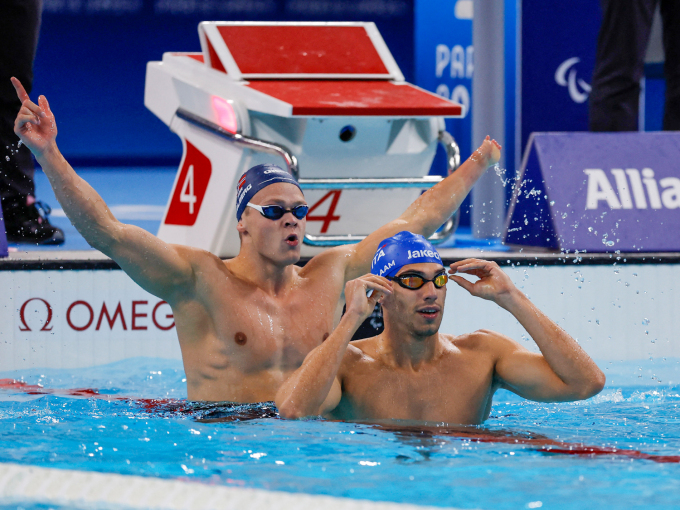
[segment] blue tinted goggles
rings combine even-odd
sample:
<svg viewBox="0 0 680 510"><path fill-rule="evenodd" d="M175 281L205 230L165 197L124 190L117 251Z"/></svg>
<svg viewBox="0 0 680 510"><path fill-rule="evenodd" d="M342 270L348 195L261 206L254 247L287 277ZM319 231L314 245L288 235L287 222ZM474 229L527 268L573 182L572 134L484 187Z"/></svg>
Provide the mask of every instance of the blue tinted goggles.
<svg viewBox="0 0 680 510"><path fill-rule="evenodd" d="M291 209L286 209L281 206L276 205L262 206L249 203L246 205L258 211L266 218L272 220L277 220L283 217L284 214L290 212L298 219L302 219L307 215L309 208L307 205L299 205Z"/></svg>

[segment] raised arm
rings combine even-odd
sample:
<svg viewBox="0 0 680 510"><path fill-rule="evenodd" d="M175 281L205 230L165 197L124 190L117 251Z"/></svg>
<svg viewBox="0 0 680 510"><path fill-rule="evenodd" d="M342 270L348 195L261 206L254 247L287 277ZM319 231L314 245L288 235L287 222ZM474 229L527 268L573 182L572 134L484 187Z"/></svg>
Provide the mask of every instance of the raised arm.
<svg viewBox="0 0 680 510"><path fill-rule="evenodd" d="M400 217L378 229L361 242L347 249L351 256L347 258L345 279L350 280L370 270L370 264L380 241L397 233L405 230L428 237L434 233L461 205L463 201L482 174L491 166L499 162L501 146L488 135L482 144L458 169L438 184L419 196Z"/></svg>
<svg viewBox="0 0 680 510"><path fill-rule="evenodd" d="M586 399L600 392L605 385L605 376L594 362L572 337L538 309L512 282L496 263L477 259L468 259L451 264L451 279L475 296L493 301L511 313L522 325L539 347L541 354L531 353L515 342L500 335L488 332L498 355L495 368L496 374L503 386L523 397L537 401L565 401ZM480 279L473 283L454 273L464 273L476 276Z"/></svg>
<svg viewBox="0 0 680 510"><path fill-rule="evenodd" d="M145 289L155 295L170 301L175 293L186 289L193 280L193 270L185 254L191 249L167 244L141 228L121 223L116 219L102 199L87 182L80 178L61 154L56 144L57 129L54 116L45 97L40 95L38 106L31 101L22 85L15 77L11 79L22 105L15 122L15 132L32 152L48 178L57 198L68 218L90 245L114 259L129 276Z"/></svg>
<svg viewBox="0 0 680 510"><path fill-rule="evenodd" d="M341 382L338 374L351 338L362 323L372 312L376 304L384 294L392 292L390 280L372 274L368 274L346 283L345 290L347 309L339 324L326 340L308 354L300 368L280 387L275 399L280 415L285 418L294 419L328 413L338 406L342 395ZM370 297L366 297L369 290L373 290Z"/></svg>

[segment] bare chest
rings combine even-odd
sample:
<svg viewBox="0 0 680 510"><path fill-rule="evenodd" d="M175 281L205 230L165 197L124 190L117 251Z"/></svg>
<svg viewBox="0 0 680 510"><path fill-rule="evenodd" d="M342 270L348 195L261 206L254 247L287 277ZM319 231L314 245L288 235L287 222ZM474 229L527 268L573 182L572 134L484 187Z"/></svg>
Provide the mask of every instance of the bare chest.
<svg viewBox="0 0 680 510"><path fill-rule="evenodd" d="M241 372L250 373L270 369L293 370L299 367L307 354L324 340L332 330L335 304L330 292L325 293L303 288L294 289L280 297L273 297L257 289L245 289L241 287L225 285L224 292L214 292L204 304L210 326L206 341L211 354L211 365L216 368L237 367Z"/></svg>
<svg viewBox="0 0 680 510"><path fill-rule="evenodd" d="M486 418L493 393L493 367L469 367L457 360L447 360L435 366L427 367L417 372L392 369L384 366L362 367L346 379L343 397L345 407L342 411L352 414L355 419L397 419L442 422L454 424L473 424L480 423Z"/></svg>

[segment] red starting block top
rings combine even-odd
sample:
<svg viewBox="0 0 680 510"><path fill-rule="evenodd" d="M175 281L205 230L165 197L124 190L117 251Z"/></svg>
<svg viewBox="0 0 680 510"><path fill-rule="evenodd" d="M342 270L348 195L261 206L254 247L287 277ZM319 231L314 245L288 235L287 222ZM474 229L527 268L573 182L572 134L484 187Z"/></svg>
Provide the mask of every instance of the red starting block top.
<svg viewBox="0 0 680 510"><path fill-rule="evenodd" d="M285 79L296 78L319 79L390 79L403 81L403 76L374 24L370 23L256 23L234 22L204 22L199 25L199 33L206 62L215 69L227 72L234 80L251 79Z"/></svg>
<svg viewBox="0 0 680 510"><path fill-rule="evenodd" d="M251 80L248 86L292 105L292 114L303 116L443 116L459 116L463 113L461 106L434 94L404 82L398 83L387 81L362 81L328 80L324 81L304 80Z"/></svg>
<svg viewBox="0 0 680 510"><path fill-rule="evenodd" d="M462 115L461 105L407 83L374 24L370 23L257 23L235 22L203 22L199 26L203 55L185 55L200 61L247 87L289 104L292 116L353 116L458 117Z"/></svg>

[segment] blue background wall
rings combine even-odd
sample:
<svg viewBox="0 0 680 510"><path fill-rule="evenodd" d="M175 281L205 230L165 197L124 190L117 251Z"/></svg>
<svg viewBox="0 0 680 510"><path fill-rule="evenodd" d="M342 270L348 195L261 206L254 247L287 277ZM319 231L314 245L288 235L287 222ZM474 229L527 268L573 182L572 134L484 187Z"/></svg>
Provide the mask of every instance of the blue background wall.
<svg viewBox="0 0 680 510"><path fill-rule="evenodd" d="M201 20L375 21L407 80L412 81L414 76L413 37L413 0L44 0L43 22L35 65L34 96L46 94L58 121L60 148L72 163L89 165L142 164L178 164L181 154L181 145L177 137L143 106L145 67L148 61L161 59L163 53L169 51L201 51L196 27Z"/></svg>
<svg viewBox="0 0 680 510"><path fill-rule="evenodd" d="M43 22L35 65L34 97L41 93L47 95L57 116L61 151L76 165L173 165L179 162L181 147L178 138L142 105L146 62L160 59L165 51L200 51L196 25L203 20L248 20L375 21L408 81L463 102L467 95L471 104L473 64L472 20L455 16L458 0L44 0ZM506 166L512 174L531 131L587 130L587 103L575 104L565 88L555 84L555 68L566 59L578 55L578 77L590 82L600 18L599 3L586 0L558 4L536 0L505 0L505 76L498 76L506 83ZM646 130L660 129L663 79L648 77ZM470 111L465 118L447 121L447 128L460 144L463 159L472 151ZM462 57L461 67L452 74L450 62L437 72L437 46L445 47ZM444 171L443 154L439 154L433 172ZM521 110L516 111L516 100L521 93ZM517 48L522 47L522 56L517 56Z"/></svg>

